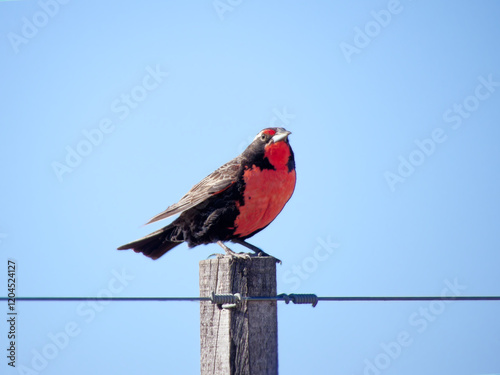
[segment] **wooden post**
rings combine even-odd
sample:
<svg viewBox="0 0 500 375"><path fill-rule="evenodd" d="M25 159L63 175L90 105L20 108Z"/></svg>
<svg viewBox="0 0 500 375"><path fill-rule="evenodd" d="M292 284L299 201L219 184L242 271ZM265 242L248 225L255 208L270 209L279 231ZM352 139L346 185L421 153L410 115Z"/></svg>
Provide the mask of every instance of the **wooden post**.
<svg viewBox="0 0 500 375"><path fill-rule="evenodd" d="M201 301L200 306L201 359L201 375L254 374L270 374L274 375L278 373L277 331L277 301L241 301L238 306L230 309L223 309L208 301ZM249 259L242 259L226 256L215 259L200 261L200 297L210 297L213 290L217 294L230 294L239 293L243 296L276 296L276 259L271 257L253 257Z"/></svg>

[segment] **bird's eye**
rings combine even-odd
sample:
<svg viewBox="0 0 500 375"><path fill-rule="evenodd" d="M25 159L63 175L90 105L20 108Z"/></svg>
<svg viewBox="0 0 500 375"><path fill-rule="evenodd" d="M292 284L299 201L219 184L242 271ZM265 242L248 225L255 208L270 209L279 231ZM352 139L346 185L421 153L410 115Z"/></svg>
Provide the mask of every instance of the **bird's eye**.
<svg viewBox="0 0 500 375"><path fill-rule="evenodd" d="M265 133L262 133L261 138L262 141L266 141L267 139L267 137Z"/></svg>

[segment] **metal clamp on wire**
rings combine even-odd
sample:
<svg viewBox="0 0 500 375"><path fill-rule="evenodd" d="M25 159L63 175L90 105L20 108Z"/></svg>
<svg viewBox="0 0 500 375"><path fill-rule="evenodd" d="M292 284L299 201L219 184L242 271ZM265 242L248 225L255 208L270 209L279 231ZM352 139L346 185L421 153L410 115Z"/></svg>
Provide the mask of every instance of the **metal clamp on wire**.
<svg viewBox="0 0 500 375"><path fill-rule="evenodd" d="M215 292L212 292L211 296L211 300L212 304L216 304L219 308L227 309L236 308L241 301L241 295L240 293L230 294L215 294Z"/></svg>
<svg viewBox="0 0 500 375"><path fill-rule="evenodd" d="M312 308L316 306L318 302L318 298L317 295L313 294L290 294L288 295L283 293L277 296L284 300L287 305L291 300L294 304L312 304Z"/></svg>

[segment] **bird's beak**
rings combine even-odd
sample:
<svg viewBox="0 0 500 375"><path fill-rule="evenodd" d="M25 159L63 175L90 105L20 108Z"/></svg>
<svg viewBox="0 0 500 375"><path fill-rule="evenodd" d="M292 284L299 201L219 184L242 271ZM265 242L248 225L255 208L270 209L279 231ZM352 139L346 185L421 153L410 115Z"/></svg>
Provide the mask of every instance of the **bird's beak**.
<svg viewBox="0 0 500 375"><path fill-rule="evenodd" d="M273 143L276 143L283 140L286 140L289 134L290 136L291 132L286 130L282 128L278 128L278 130L277 132L272 138Z"/></svg>

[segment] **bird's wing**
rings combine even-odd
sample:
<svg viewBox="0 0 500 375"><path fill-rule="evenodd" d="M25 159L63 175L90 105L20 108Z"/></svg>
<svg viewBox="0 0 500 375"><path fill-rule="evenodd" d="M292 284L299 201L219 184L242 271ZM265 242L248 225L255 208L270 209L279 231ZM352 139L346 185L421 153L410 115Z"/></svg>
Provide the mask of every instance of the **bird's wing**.
<svg viewBox="0 0 500 375"><path fill-rule="evenodd" d="M147 224L155 222L171 216L185 211L199 204L205 200L213 196L222 192L234 183L236 182L241 164L241 158L239 155L238 157L225 164L209 175L190 189L188 193L183 196L178 202L170 206L163 212L153 217Z"/></svg>

